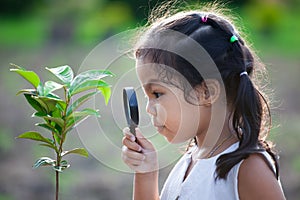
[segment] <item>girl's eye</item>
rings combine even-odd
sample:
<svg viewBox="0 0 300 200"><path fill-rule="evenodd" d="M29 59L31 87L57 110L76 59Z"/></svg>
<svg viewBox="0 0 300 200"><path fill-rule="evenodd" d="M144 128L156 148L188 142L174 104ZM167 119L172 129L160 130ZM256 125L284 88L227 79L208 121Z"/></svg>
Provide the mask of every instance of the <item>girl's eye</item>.
<svg viewBox="0 0 300 200"><path fill-rule="evenodd" d="M152 94L156 97L154 98L158 98L163 95L161 94L163 93L158 92L152 92Z"/></svg>

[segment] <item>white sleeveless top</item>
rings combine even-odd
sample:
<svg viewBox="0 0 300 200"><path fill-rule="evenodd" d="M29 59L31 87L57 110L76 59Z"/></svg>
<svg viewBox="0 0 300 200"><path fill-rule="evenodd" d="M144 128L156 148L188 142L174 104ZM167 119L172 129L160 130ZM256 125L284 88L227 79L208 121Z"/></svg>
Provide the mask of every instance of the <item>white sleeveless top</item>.
<svg viewBox="0 0 300 200"><path fill-rule="evenodd" d="M217 155L207 159L202 159L198 160L184 181L185 174L191 160L191 152L184 154L182 158L178 162L172 170L169 175L163 187L160 198L162 200L195 200L199 199L204 200L218 200L222 199L231 200L239 200L238 189L238 172L242 161L235 165L229 172L226 180L222 179L215 180L216 161L219 156L223 154L232 152L238 148L238 143L234 143L224 151ZM261 152L272 165L275 173L274 163L270 155L266 152Z"/></svg>

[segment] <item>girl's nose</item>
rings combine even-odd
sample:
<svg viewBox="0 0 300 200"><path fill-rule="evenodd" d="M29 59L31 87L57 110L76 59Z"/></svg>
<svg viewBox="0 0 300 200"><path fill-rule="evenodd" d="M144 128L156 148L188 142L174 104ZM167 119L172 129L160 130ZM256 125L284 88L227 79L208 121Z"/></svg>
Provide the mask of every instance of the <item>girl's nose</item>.
<svg viewBox="0 0 300 200"><path fill-rule="evenodd" d="M153 116L156 116L157 112L156 114L156 109L154 103L150 100L148 100L146 107L146 109L147 113L148 113Z"/></svg>

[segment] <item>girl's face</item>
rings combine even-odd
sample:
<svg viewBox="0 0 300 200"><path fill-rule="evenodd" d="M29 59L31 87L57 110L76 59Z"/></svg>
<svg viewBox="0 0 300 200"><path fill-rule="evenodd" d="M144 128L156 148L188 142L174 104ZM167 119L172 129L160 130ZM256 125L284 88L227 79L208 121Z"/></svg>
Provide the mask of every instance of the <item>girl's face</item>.
<svg viewBox="0 0 300 200"><path fill-rule="evenodd" d="M165 137L170 143L179 143L184 142L196 136L204 135L208 126L210 118L210 113L205 107L201 106L201 102L195 102L195 105L186 101L184 97L184 92L180 89L170 84L167 84L158 79L158 76L153 67L148 65L144 65L138 61L137 64L137 74L148 100L146 110L151 116L153 125L154 125L159 133Z"/></svg>

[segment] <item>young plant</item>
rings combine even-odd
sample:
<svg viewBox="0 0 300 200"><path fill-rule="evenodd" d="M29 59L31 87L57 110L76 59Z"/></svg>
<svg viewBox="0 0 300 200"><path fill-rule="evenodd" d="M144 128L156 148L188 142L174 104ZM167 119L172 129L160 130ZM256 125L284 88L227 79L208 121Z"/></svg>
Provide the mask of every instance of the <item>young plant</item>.
<svg viewBox="0 0 300 200"><path fill-rule="evenodd" d="M106 105L107 104L111 94L110 86L104 81L102 79L109 76L112 77L113 75L110 71L102 70L91 70L83 72L74 77L74 74L70 66L63 66L52 68L45 68L60 80L60 83L49 80L43 84L40 80L39 76L33 71L29 71L16 65L12 64L14 68L9 70L15 72L21 76L30 83L34 87L31 89L22 89L17 94L24 94L25 98L29 104L33 107L35 111L32 115L32 117L41 118L43 122L34 124L51 132L50 137L45 136L38 132L34 131L29 131L22 134L17 137L18 138L28 139L38 141L40 145L54 150L56 157L55 159L48 157L41 157L34 163L33 168L37 168L41 166L51 166L56 175L55 199L58 200L59 192L59 173L71 166L64 157L69 154L78 154L87 158L88 152L83 148L75 148L70 150L66 150L62 147L66 141L67 136L70 131L76 127L76 125L85 120L89 116L94 115L92 116L100 117L98 111L90 108L86 108L79 110L84 103L100 92L104 97ZM63 89L63 97L59 96L53 92L60 89ZM77 100L72 101L75 95Z"/></svg>

